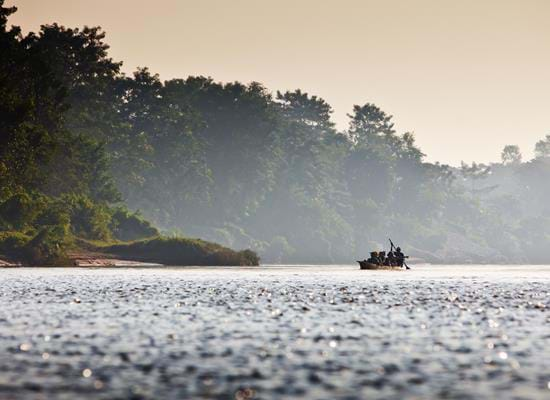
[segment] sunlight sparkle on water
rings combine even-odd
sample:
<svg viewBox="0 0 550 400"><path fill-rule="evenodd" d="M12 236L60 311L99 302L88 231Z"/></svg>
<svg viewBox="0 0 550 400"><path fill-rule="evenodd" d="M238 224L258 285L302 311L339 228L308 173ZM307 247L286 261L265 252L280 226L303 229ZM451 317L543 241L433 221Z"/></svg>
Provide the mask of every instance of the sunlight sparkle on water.
<svg viewBox="0 0 550 400"><path fill-rule="evenodd" d="M550 388L548 326L550 319L547 294L550 281L550 267L418 267L410 274L363 273L351 266L241 269L237 268L109 269L33 269L7 270L0 274L0 285L12 288L2 295L3 318L8 321L0 341L2 379L11 385L0 385L0 398L13 398L16 390L34 398L37 380L46 398L55 398L53 391L69 371L76 371L83 381L67 382L63 389L65 398L89 400L117 398L123 392L150 400L161 398L234 398L237 392L253 387L257 398L357 398L359 392L363 398L467 398L485 400L512 398L547 399ZM147 287L139 299L131 289ZM44 287L57 287L55 292L40 290ZM73 302L77 292L82 304ZM442 394L441 387L451 388Z"/></svg>

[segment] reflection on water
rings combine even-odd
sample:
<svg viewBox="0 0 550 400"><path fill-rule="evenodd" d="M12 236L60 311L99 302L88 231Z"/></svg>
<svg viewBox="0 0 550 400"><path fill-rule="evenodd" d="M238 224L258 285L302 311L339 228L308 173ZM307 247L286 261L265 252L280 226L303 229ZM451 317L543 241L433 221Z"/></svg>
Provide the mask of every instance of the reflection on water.
<svg viewBox="0 0 550 400"><path fill-rule="evenodd" d="M0 270L0 398L151 398L266 398L324 398L331 399L376 398L550 398L550 266L417 266L411 271L361 271L354 266L271 266L258 268L82 269L12 269Z"/></svg>

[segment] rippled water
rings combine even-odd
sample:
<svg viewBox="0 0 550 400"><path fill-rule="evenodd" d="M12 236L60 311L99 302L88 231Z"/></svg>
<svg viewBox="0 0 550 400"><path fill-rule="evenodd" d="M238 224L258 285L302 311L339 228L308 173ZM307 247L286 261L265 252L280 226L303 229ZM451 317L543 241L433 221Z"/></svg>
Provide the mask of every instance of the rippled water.
<svg viewBox="0 0 550 400"><path fill-rule="evenodd" d="M208 398L231 399L317 398L324 399L389 398L550 399L550 266L419 266L410 271L360 271L354 266L296 266L241 269L220 268L130 269L0 269L0 399L161 399Z"/></svg>

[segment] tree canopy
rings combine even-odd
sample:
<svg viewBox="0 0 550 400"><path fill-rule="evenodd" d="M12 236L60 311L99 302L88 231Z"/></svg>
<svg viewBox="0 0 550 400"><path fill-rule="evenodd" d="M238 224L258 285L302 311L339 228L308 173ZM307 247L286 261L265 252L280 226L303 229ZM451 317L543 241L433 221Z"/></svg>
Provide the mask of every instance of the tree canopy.
<svg viewBox="0 0 550 400"><path fill-rule="evenodd" d="M144 218L164 231L200 237L234 247L255 249L269 262L348 262L386 244L388 234L423 259L435 261L462 261L466 258L499 261L542 261L550 258L539 249L550 242L548 206L550 135L535 144L536 159L523 162L518 146L505 146L501 163L462 165L461 169L426 161L411 132L397 133L392 116L370 102L353 106L347 129L338 130L331 119L332 107L323 99L300 90L272 93L259 83L218 82L209 77L197 76L163 81L147 68L139 68L130 77L121 72L121 63L110 59L104 33L99 27L69 28L56 24L41 26L40 31L23 36L19 27L8 27L8 18L16 9L2 7L0 3L0 229L34 232L46 226L62 224L81 236L98 239L115 236L126 238L140 236L121 229L126 226L140 227ZM142 222L128 223L130 216Z"/></svg>

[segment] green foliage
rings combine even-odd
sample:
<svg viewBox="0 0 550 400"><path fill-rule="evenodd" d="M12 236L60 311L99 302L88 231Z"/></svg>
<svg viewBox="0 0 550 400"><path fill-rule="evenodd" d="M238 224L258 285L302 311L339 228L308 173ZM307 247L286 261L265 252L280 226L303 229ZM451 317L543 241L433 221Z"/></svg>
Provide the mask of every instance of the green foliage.
<svg viewBox="0 0 550 400"><path fill-rule="evenodd" d="M549 217L550 135L535 145L536 159L523 163L517 146L505 146L501 164L464 164L459 168L426 162L411 132L397 133L392 116L372 103L353 106L348 130L338 131L331 119L332 108L325 100L300 90L271 93L259 83L221 83L202 76L164 81L144 67L128 77L120 72L121 64L110 59L104 33L99 27L72 29L55 24L42 26L39 32L23 35L18 27L7 28L7 19L15 10L0 2L0 230L10 232L4 248L25 249L34 261L58 259L74 237L86 240L136 240L159 235L151 222L165 231L183 232L241 248L248 247L261 251L268 261L342 262L362 256L374 246L385 244L388 235L424 254L444 258L453 239L500 260L524 261L520 253L528 252L527 259L539 262L547 257L539 248L546 246L550 228L537 222ZM203 241L161 238L116 248L127 255L136 250L145 258L147 252L171 263L199 263L258 264L253 252L237 252ZM15 231L23 232L19 239L12 237ZM130 212L139 208L144 215Z"/></svg>
<svg viewBox="0 0 550 400"><path fill-rule="evenodd" d="M506 146L505 146L501 154L501 159L503 164L517 164L521 163L522 159L522 155L519 146L515 145L508 145Z"/></svg>
<svg viewBox="0 0 550 400"><path fill-rule="evenodd" d="M43 228L22 248L23 258L27 263L34 265L64 265L66 262L66 250L70 242L70 238L68 226L56 225L54 226L47 226Z"/></svg>
<svg viewBox="0 0 550 400"><path fill-rule="evenodd" d="M97 240L108 240L111 236L109 225L111 221L111 214L109 209L105 206L95 203L90 199L84 196L71 194L63 196L58 200L59 203L57 207L63 206L68 214L70 221L70 231L76 236L88 239Z"/></svg>
<svg viewBox="0 0 550 400"><path fill-rule="evenodd" d="M128 257L145 261L159 262L168 265L213 265L236 266L253 266L259 264L259 258L254 252L247 250L237 252L217 244L198 239L157 237L157 238L106 247L101 250L119 257Z"/></svg>
<svg viewBox="0 0 550 400"><path fill-rule="evenodd" d="M550 135L546 135L545 138L537 142L535 146L535 154L536 158L546 158L550 157Z"/></svg>
<svg viewBox="0 0 550 400"><path fill-rule="evenodd" d="M238 252L237 253L240 265L245 266L258 266L261 260L257 253L249 249L245 249ZM225 263L219 265L228 265L232 262L226 257L221 261ZM228 251L229 249L224 252L229 253L229 257L234 258L233 251ZM219 264L214 264L217 265Z"/></svg>
<svg viewBox="0 0 550 400"><path fill-rule="evenodd" d="M18 257L23 254L23 250L27 244L31 239L31 237L20 232L10 231L4 231L0 233L0 254L9 256L14 257Z"/></svg>
<svg viewBox="0 0 550 400"><path fill-rule="evenodd" d="M382 143L385 139L394 137L395 132L392 120L392 116L387 114L374 104L368 103L362 106L354 105L353 110L353 114L348 114L350 121L349 135L352 139L354 143L361 145Z"/></svg>
<svg viewBox="0 0 550 400"><path fill-rule="evenodd" d="M0 228L6 230L22 230L29 227L33 222L40 210L36 203L37 203L28 193L19 193L12 196L4 202L0 204Z"/></svg>
<svg viewBox="0 0 550 400"><path fill-rule="evenodd" d="M44 226L51 226L58 225L69 226L71 223L71 210L66 203L66 202L60 199L46 198L47 204L38 215L33 225L37 228Z"/></svg>
<svg viewBox="0 0 550 400"><path fill-rule="evenodd" d="M124 241L132 241L140 239L148 238L159 235L158 230L147 221L137 212L133 213L124 207L117 207L114 211L111 217L111 230L116 239Z"/></svg>

